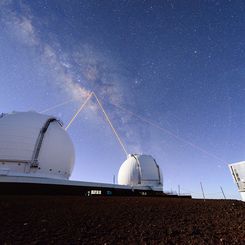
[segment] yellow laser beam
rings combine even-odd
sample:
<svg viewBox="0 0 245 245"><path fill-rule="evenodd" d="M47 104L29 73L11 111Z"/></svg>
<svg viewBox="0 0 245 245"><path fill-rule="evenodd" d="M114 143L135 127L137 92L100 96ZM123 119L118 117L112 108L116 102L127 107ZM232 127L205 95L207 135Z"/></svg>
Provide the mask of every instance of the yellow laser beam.
<svg viewBox="0 0 245 245"><path fill-rule="evenodd" d="M51 110L59 107L67 104L73 102L71 101L75 101L72 99L67 101L66 101L53 106L39 112L40 113L45 113Z"/></svg>
<svg viewBox="0 0 245 245"><path fill-rule="evenodd" d="M178 140L205 154L221 162L226 162L225 160L213 154L193 143L184 139L181 137L166 129L161 126L160 126L154 122L139 115L124 108L111 102L111 104L120 109L134 116L144 122L147 123L152 126L156 128Z"/></svg>
<svg viewBox="0 0 245 245"><path fill-rule="evenodd" d="M128 154L128 153L121 139L115 129L110 119L109 118L109 117L103 107L100 101L94 92L92 92L96 100L104 115L107 121L116 137L124 152L127 158Z"/></svg>
<svg viewBox="0 0 245 245"><path fill-rule="evenodd" d="M88 96L87 98L77 111L73 116L69 123L68 124L65 128L65 130L67 130L76 118L78 115L82 110L85 106L91 97L93 93L91 92Z"/></svg>

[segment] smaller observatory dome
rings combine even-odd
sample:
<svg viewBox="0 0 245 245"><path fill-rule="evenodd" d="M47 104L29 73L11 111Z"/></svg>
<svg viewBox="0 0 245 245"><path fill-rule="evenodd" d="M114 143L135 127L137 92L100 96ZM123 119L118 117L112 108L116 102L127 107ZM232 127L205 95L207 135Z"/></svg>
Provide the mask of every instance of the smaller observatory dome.
<svg viewBox="0 0 245 245"><path fill-rule="evenodd" d="M162 190L163 186L163 180L161 171L159 165L158 165L153 157L149 155L131 154L129 154L127 159L121 166L119 170L118 177L118 184L124 185L139 186L148 186Z"/></svg>
<svg viewBox="0 0 245 245"><path fill-rule="evenodd" d="M68 179L70 176L73 168L75 156L74 147L72 142L68 134L64 129L60 121L54 117L34 112L14 112L10 114L2 114L0 117L0 175L15 176L21 176L38 177L62 179Z"/></svg>

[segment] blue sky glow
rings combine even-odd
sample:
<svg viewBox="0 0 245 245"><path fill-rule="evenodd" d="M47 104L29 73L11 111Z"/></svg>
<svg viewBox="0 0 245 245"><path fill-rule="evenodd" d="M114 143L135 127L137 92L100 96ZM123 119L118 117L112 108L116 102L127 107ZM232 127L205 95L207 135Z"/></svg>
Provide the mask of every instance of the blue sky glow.
<svg viewBox="0 0 245 245"><path fill-rule="evenodd" d="M245 28L245 1L137 1L64 1L22 1L0 0L0 23L1 27L0 42L0 107L2 112L34 110L40 111L66 101L72 101L47 112L59 117L66 125L90 92L94 91L101 100L112 121L117 129L129 152L153 154L163 171L165 190L177 190L178 184L185 193L189 192L196 197L201 197L200 181L202 182L207 196L211 198L222 198L221 185L228 197L241 199L231 177L227 164L245 159L245 112L244 108L245 86ZM80 180L111 183L125 157L123 152L93 98L68 130L76 149L76 163L72 178Z"/></svg>

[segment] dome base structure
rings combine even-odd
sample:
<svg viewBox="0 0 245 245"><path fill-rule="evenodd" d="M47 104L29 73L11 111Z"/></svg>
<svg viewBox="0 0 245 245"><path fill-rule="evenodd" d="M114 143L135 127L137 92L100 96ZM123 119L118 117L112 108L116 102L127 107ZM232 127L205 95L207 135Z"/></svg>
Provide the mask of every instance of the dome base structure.
<svg viewBox="0 0 245 245"><path fill-rule="evenodd" d="M122 185L137 186L137 187L142 186L147 186L157 191L163 191L163 179L161 170L155 159L151 156L150 155L136 154L130 154L127 159L121 166L118 173L118 184Z"/></svg>
<svg viewBox="0 0 245 245"><path fill-rule="evenodd" d="M70 176L73 168L75 156L74 147L72 142L68 134L64 129L61 122L55 117L34 112L14 112L10 114L3 114L0 118L0 175L5 176L15 176L60 179L68 179Z"/></svg>
<svg viewBox="0 0 245 245"><path fill-rule="evenodd" d="M37 195L41 194L46 195L66 195L89 196L95 195L98 196L158 196L167 197L168 195L160 191L152 190L152 188L145 186L140 186L136 187L117 185L119 184L100 183L79 181L69 180L64 179L44 178L25 176L0 176L0 195L23 195L35 194Z"/></svg>

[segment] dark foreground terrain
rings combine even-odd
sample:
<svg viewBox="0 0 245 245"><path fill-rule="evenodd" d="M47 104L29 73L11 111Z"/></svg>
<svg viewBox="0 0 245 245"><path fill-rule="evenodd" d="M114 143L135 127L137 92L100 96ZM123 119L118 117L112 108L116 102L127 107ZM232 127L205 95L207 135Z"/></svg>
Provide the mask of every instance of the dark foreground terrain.
<svg viewBox="0 0 245 245"><path fill-rule="evenodd" d="M68 244L245 244L245 203L238 201L221 201L213 200L209 201L158 197L92 197L46 196L0 196L0 244L45 244L49 243Z"/></svg>

